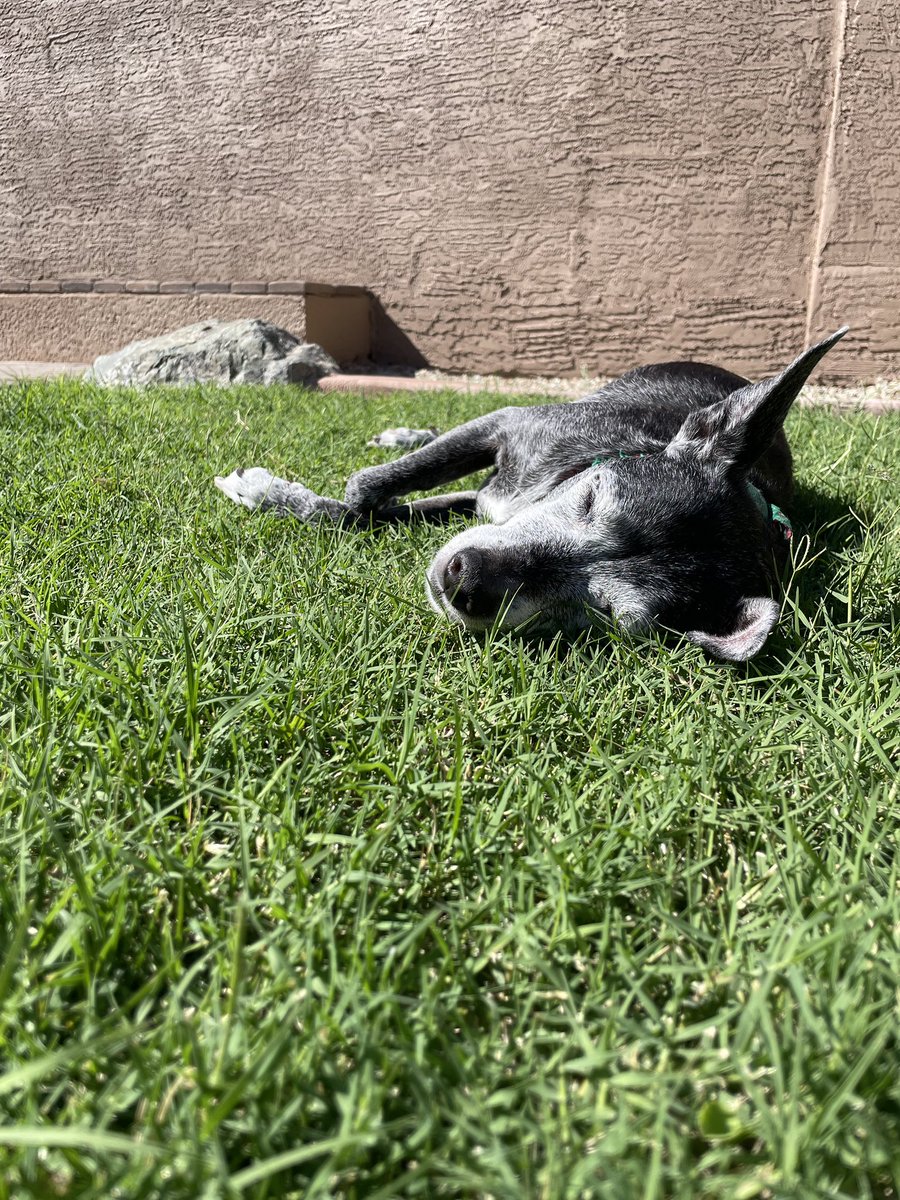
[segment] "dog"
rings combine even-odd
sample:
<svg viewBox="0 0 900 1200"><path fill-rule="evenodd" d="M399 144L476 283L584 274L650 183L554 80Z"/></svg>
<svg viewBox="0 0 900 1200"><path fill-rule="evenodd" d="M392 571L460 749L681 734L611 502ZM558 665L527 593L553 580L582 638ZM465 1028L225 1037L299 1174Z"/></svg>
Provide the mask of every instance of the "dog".
<svg viewBox="0 0 900 1200"><path fill-rule="evenodd" d="M781 612L772 594L788 556L791 526L783 510L793 495L792 457L783 429L785 417L812 369L848 330L844 327L804 352L777 376L754 384L724 369L700 363L672 362L635 368L582 400L534 407L504 407L435 437L431 431L386 431L383 444L397 444L419 432L428 443L395 461L359 470L348 479L344 501L324 497L259 468L240 469L214 482L230 498L246 507L348 526L417 520L445 522L452 516L475 516L491 521L456 534L434 557L425 575L427 598L437 613L470 631L504 628L568 635L605 620L634 633L655 629L680 634L721 660L744 661L760 651ZM436 488L481 469L491 471L479 489L399 503L397 496Z"/></svg>

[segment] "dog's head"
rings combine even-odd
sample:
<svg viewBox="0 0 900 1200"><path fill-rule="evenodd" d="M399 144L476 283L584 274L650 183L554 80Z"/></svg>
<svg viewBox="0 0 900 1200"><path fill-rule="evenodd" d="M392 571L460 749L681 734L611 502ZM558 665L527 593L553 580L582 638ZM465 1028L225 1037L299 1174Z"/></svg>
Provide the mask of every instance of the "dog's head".
<svg viewBox="0 0 900 1200"><path fill-rule="evenodd" d="M470 630L523 627L538 632L575 631L606 617L633 631L661 628L681 632L719 658L741 661L759 651L779 615L779 606L769 595L775 580L777 535L755 499L748 478L751 467L773 442L792 403L813 367L847 330L842 329L800 356L779 377L739 388L723 401L691 412L674 438L656 453L622 458L611 456L559 485L548 497L497 526L479 526L455 536L435 557L426 574L427 593L434 609Z"/></svg>

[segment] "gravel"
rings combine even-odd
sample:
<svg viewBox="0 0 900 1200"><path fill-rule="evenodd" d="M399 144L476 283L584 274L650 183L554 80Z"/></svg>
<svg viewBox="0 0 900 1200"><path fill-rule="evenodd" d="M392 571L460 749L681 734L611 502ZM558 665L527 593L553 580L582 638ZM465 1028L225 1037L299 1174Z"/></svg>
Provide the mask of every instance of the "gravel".
<svg viewBox="0 0 900 1200"><path fill-rule="evenodd" d="M537 395L571 399L587 396L609 382L609 377L582 376L575 378L547 377L512 378L494 375L458 374L426 369L415 372L415 378L431 387L440 387L465 393L484 392L506 395ZM900 380L879 380L869 385L838 386L806 385L798 401L802 405L826 405L839 408L863 408L875 412L900 410Z"/></svg>

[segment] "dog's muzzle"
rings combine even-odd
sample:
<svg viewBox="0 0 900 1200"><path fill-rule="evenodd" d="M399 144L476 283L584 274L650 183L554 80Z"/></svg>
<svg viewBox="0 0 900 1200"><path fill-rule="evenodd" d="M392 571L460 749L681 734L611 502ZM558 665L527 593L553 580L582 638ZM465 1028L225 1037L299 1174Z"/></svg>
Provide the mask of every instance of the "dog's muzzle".
<svg viewBox="0 0 900 1200"><path fill-rule="evenodd" d="M433 607L451 620L473 630L484 630L499 622L502 627L516 626L533 615L531 608L520 603L522 580L511 578L502 560L491 549L460 546L447 548L438 555L426 574L426 589Z"/></svg>

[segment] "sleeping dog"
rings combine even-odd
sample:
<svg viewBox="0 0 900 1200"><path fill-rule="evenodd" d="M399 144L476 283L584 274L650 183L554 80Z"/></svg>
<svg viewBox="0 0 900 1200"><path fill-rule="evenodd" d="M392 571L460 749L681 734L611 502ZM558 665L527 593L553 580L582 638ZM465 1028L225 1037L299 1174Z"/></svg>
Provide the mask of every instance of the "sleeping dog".
<svg viewBox="0 0 900 1200"><path fill-rule="evenodd" d="M240 469L214 482L234 502L310 521L327 520L347 526L419 519L445 522L452 514L476 516L491 521L456 534L435 556L426 573L426 595L437 613L472 631L493 627L569 633L609 619L634 632L655 628L678 632L719 658L741 662L758 652L779 616L779 604L770 596L787 557L791 528L783 509L792 494L792 458L782 426L789 408L818 360L847 332L846 327L803 353L778 376L753 384L729 371L698 363L667 363L633 369L581 401L532 407L506 407L462 425L395 461L357 471L348 481L343 502L321 496L259 468ZM491 472L480 488L398 504L396 496L438 487L483 468Z"/></svg>

